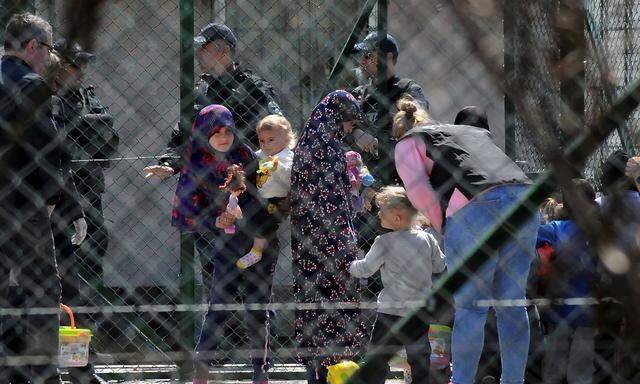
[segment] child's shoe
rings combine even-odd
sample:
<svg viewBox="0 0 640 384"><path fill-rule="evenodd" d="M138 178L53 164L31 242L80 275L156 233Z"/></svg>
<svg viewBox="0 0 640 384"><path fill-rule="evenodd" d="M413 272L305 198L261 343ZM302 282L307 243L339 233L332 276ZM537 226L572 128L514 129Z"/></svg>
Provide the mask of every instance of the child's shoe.
<svg viewBox="0 0 640 384"><path fill-rule="evenodd" d="M411 384L412 382L412 378L411 371L410 367L406 367L403 369L403 373L404 383L407 384Z"/></svg>
<svg viewBox="0 0 640 384"><path fill-rule="evenodd" d="M192 384L207 384L207 379L202 379L194 378L192 382Z"/></svg>
<svg viewBox="0 0 640 384"><path fill-rule="evenodd" d="M262 256L262 251L258 250L252 248L251 251L238 260L236 264L238 268L243 269L245 269L257 263L261 260Z"/></svg>

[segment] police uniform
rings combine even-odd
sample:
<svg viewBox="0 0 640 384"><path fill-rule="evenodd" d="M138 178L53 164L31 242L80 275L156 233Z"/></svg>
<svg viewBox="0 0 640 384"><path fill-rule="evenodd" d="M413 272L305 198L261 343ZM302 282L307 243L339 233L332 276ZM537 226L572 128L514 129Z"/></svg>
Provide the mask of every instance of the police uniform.
<svg viewBox="0 0 640 384"><path fill-rule="evenodd" d="M104 170L109 167L109 162L100 160L109 158L116 152L119 141L119 137L113 126L113 119L104 106L100 103L93 86L69 90L57 98L53 110L55 119L66 134L66 142L73 160L86 160L78 162L72 162L71 167L73 171L75 183L82 200L88 227L86 243L82 245L84 264L98 278L102 278L102 261L108 246L108 236L104 223L102 200L102 195L105 191Z"/></svg>
<svg viewBox="0 0 640 384"><path fill-rule="evenodd" d="M363 158L365 162L379 180L381 185L396 184L400 182L394 167L394 149L396 141L391 135L392 129L393 117L397 112L397 102L404 95L409 95L421 105L427 111L429 107L429 103L423 93L421 86L411 79L394 76L387 80L386 89L386 94L381 96L388 100L386 115L382 103L378 102L376 87L372 85L364 85L358 87L351 92L360 102L364 120L365 130L378 139L379 143L379 152L377 157L364 154Z"/></svg>
<svg viewBox="0 0 640 384"><path fill-rule="evenodd" d="M63 302L72 306L91 304L85 302L80 293L80 270L87 271L89 276L97 283L101 283L103 272L102 263L108 247L108 234L104 224L102 201L102 195L105 191L104 170L109 167L109 162L75 162L71 160L89 160L109 158L114 154L119 143L119 137L113 127L113 119L96 95L93 85L69 90L52 98L52 114L59 128L64 135L73 179L87 224L87 236L81 246L72 246L70 238L71 234L70 221L65 209L60 210L62 217L58 223L54 222L54 240L61 278ZM95 375L93 364L82 367L68 369L72 383L102 383L101 379ZM62 207L72 203L68 193L62 197ZM89 323L92 319L84 319L85 323Z"/></svg>
<svg viewBox="0 0 640 384"><path fill-rule="evenodd" d="M397 111L397 102L405 94L414 98L425 110L429 109L429 104L419 84L411 79L393 76L387 80L384 94L380 94L375 81L370 85L363 85L354 89L352 93L360 102L362 111L364 116L363 129L378 139L378 156L372 156L364 154L363 159L378 181L377 185L385 185L396 184L400 182L395 170L393 150L395 146L395 140L391 137L393 117ZM355 52L367 54L374 54L378 46L378 37L377 32L371 32L360 42L353 47ZM391 53L396 60L399 49L396 40L388 34L381 40L379 49L386 54Z"/></svg>
<svg viewBox="0 0 640 384"><path fill-rule="evenodd" d="M282 114L276 99L276 94L270 83L233 62L232 67L225 73L219 76L208 74L202 74L194 90L194 115L204 107L211 104L219 104L225 106L232 112L236 130L244 141L253 145L256 150L259 146L255 126L260 119L270 114ZM203 27L194 38L194 46L204 48L207 44L215 42L222 42L229 47L230 51L235 51L237 44L237 40L233 32L226 25L212 22ZM159 164L172 167L176 173L181 169L183 156L189 130L181 130L178 124L173 130L164 155L160 159Z"/></svg>

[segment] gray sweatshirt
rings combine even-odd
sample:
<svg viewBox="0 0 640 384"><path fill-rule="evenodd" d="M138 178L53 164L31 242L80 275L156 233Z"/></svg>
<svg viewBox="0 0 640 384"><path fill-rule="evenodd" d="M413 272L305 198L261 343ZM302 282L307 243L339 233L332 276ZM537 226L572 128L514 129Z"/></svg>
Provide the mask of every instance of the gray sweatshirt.
<svg viewBox="0 0 640 384"><path fill-rule="evenodd" d="M376 271L381 270L383 288L378 297L378 312L392 315L405 316L410 313L419 301L423 299L432 286L431 274L443 272L445 265L445 259L434 236L422 230L405 230L392 232L378 236L364 259L354 261L350 266L350 274L357 278L364 278L372 276Z"/></svg>

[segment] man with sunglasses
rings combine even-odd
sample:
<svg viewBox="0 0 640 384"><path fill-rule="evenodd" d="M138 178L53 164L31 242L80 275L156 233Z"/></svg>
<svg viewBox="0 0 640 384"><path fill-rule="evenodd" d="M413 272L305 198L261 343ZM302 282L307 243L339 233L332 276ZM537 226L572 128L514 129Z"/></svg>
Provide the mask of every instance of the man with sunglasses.
<svg viewBox="0 0 640 384"><path fill-rule="evenodd" d="M377 44L378 36L377 32L371 32L360 42L354 46L353 51L359 59L359 70L367 82L351 92L360 102L364 118L361 125L353 130L350 140L352 146L358 147L362 152L363 160L377 180L373 188L401 183L394 166L394 153L395 141L392 136L391 129L394 115L397 111L396 105L398 100L405 95L409 95L427 110L429 105L419 84L408 78L401 78L394 73L399 51L397 41L389 33L382 41L381 49L386 62L386 86L384 91L380 91L377 84L377 73L378 55ZM355 223L358 234L359 247L366 253L376 237L388 231L379 225L376 206L372 206L369 212L359 215ZM368 291L377 294L382 288L379 273L368 281ZM365 191L370 196L372 191Z"/></svg>
<svg viewBox="0 0 640 384"><path fill-rule="evenodd" d="M389 33L382 41L381 49L386 61L387 72L385 77L387 80L384 92L379 91L377 84L377 64L378 60L377 41L377 32L372 32L354 46L354 52L360 57L359 66L362 74L368 80L368 84L362 85L353 90L353 94L360 102L367 126L362 127L362 131L355 130L353 135L358 144L358 136L367 136L360 133L370 134L378 140L378 156L365 156L365 161L380 181L381 185L397 184L399 180L394 170L393 161L393 153L394 143L391 133L393 115L397 112L396 103L403 95L408 95L414 98L425 110L429 109L429 104L419 84L412 79L399 77L394 73L399 51L397 41Z"/></svg>
<svg viewBox="0 0 640 384"><path fill-rule="evenodd" d="M18 304L21 309L46 308L45 312L3 318L3 333L0 337L1 356L0 365L0 382L4 382L61 383L57 368L60 285L53 247L49 216L58 201L63 183L59 140L55 124L51 117L51 90L43 78L49 59L52 42L52 27L46 20L32 14L24 13L13 15L6 26L4 46L5 54L2 58L0 69L2 76L1 98L0 147L0 307L5 308ZM19 358L17 367L7 368L5 357ZM11 293L8 286L11 269L17 285ZM19 377L8 378L17 371ZM23 302L16 303L18 297L23 298ZM13 330L14 337L9 336Z"/></svg>
<svg viewBox="0 0 640 384"><path fill-rule="evenodd" d="M276 94L271 84L243 67L235 61L236 57L237 41L236 37L229 27L223 24L211 23L202 28L194 40L196 64L201 74L200 79L197 83L194 96L194 106L195 112L210 104L222 104L232 112L237 131L252 143L256 150L259 146L255 128L256 123L263 117L270 114L282 114L276 99ZM148 178L153 176L165 179L178 172L182 166L181 158L183 154L186 140L177 125L173 131L164 156L157 166L146 167L144 171Z"/></svg>

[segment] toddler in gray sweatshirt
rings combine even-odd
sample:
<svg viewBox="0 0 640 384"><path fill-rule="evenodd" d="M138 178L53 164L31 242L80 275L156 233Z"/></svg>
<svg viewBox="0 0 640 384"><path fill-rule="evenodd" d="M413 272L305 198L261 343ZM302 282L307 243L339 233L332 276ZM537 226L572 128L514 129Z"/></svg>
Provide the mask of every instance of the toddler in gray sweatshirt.
<svg viewBox="0 0 640 384"><path fill-rule="evenodd" d="M422 230L412 228L418 211L412 206L403 187L391 186L382 189L376 196L381 226L393 231L377 237L364 259L352 262L349 270L351 275L358 278L365 278L371 276L380 269L383 287L378 297L378 308L370 343L371 347L381 346L381 340L390 330L394 323L410 313L420 302L432 286L431 274L443 272L445 268L444 256L434 236ZM407 359L411 368L413 384L428 383L430 349L428 339L429 325L426 321L418 337L404 338L403 343L407 351ZM388 365L377 367L380 371L376 377L380 377L383 383L389 369Z"/></svg>

